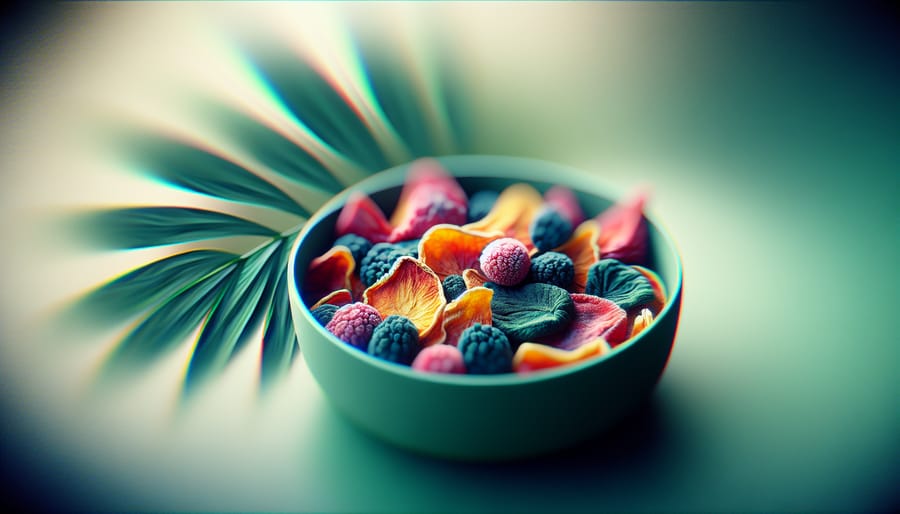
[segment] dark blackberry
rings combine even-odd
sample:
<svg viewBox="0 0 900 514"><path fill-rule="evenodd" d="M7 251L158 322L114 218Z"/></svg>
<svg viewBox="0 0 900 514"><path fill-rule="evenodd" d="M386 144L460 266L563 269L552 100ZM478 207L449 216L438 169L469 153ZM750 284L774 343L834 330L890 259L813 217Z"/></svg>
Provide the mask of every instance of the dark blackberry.
<svg viewBox="0 0 900 514"><path fill-rule="evenodd" d="M389 272L394 263L402 256L409 255L402 248L390 243L375 243L363 259L359 267L360 278L367 287L372 285Z"/></svg>
<svg viewBox="0 0 900 514"><path fill-rule="evenodd" d="M550 251L539 255L532 259L529 278L531 282L539 282L554 285L565 289L570 286L574 278L574 265L571 259L567 255L557 252Z"/></svg>
<svg viewBox="0 0 900 514"><path fill-rule="evenodd" d="M372 242L365 238L354 234L345 234L337 239L334 244L335 246L340 245L346 246L351 252L357 266L358 268L362 260L373 246Z"/></svg>
<svg viewBox="0 0 900 514"><path fill-rule="evenodd" d="M332 318L339 307L335 305L329 304L324 304L312 310L311 313L314 318L317 322L325 327Z"/></svg>
<svg viewBox="0 0 900 514"><path fill-rule="evenodd" d="M409 366L418 353L419 347L418 329L408 318L398 315L391 315L386 318L375 328L368 346L368 353L385 360Z"/></svg>
<svg viewBox="0 0 900 514"><path fill-rule="evenodd" d="M541 251L548 251L558 247L567 241L573 235L573 228L571 223L558 211L552 208L546 207L539 212L530 225L529 232L531 238L536 248Z"/></svg>
<svg viewBox="0 0 900 514"><path fill-rule="evenodd" d="M512 372L512 351L509 341L504 333L495 327L475 323L463 332L457 345L462 354L466 369L471 374L494 374Z"/></svg>
<svg viewBox="0 0 900 514"><path fill-rule="evenodd" d="M448 302L452 301L459 297L467 288L464 280L461 275L448 275L442 282L444 294Z"/></svg>
<svg viewBox="0 0 900 514"><path fill-rule="evenodd" d="M472 222L477 221L485 217L492 208L496 201L499 195L496 191L486 190L475 192L469 199L467 217L467 222Z"/></svg>

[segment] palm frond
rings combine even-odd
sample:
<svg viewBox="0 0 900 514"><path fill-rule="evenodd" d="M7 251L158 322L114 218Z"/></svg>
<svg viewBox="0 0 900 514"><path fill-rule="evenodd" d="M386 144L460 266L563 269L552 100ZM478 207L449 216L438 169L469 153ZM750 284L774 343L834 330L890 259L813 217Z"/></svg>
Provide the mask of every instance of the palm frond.
<svg viewBox="0 0 900 514"><path fill-rule="evenodd" d="M319 137L324 143L370 172L389 168L390 163L370 130L341 94L309 63L285 48L250 45L247 49L249 58L262 78L298 121Z"/></svg>
<svg viewBox="0 0 900 514"><path fill-rule="evenodd" d="M113 209L88 213L73 220L79 229L101 246L113 249L131 249L183 243L215 238L221 238L225 233L229 236L250 236L277 237L279 232L255 222L225 213L196 208L157 206Z"/></svg>
<svg viewBox="0 0 900 514"><path fill-rule="evenodd" d="M200 334L188 367L187 385L191 387L201 382L211 374L222 369L238 346L239 340L254 328L253 318L258 319L264 311L258 312L265 296L271 297L278 276L281 271L281 256L284 245L284 240L276 240L250 255L241 262L207 319Z"/></svg>
<svg viewBox="0 0 900 514"><path fill-rule="evenodd" d="M173 348L187 337L196 328L219 299L239 266L236 260L195 281L185 288L170 296L159 305L123 338L108 360L104 370L114 374L122 369L127 370L145 366Z"/></svg>
<svg viewBox="0 0 900 514"><path fill-rule="evenodd" d="M120 321L141 316L119 342L104 366L104 375L119 375L148 365L193 334L197 334L184 382L186 393L217 375L261 327L260 380L264 390L283 376L299 351L288 304L287 260L301 225L273 228L246 217L213 210L180 206L146 206L99 210L75 218L87 230L86 239L104 249L126 249L175 245L175 253L140 267L102 285L78 300L78 306L105 320ZM201 113L235 149L300 188L296 198L258 173L200 143L187 142L153 130L118 129L110 139L117 151L124 151L125 160L150 177L187 191L221 200L275 209L306 220L316 202L300 196L303 191L336 194L361 172L370 174L403 162L392 161L340 83L336 84L295 53L280 46L249 44L240 47L242 55L298 125L299 130L315 136L323 149L332 152L336 159L326 162L316 152L265 122L235 108L203 98L196 102ZM411 157L430 156L467 150L465 124L460 95L445 62L432 62L434 75L425 80L389 51L372 41L356 43L357 59L366 81L359 89L371 92L372 110L384 126L395 133ZM182 250L178 245L235 236L258 236L263 241L242 255L215 249ZM448 133L457 145L445 145Z"/></svg>
<svg viewBox="0 0 900 514"><path fill-rule="evenodd" d="M204 108L198 109L229 138L231 144L241 148L277 173L299 184L330 194L337 193L349 184L342 184L321 161L310 152L276 131L245 114L225 105L209 103Z"/></svg>
<svg viewBox="0 0 900 514"><path fill-rule="evenodd" d="M144 133L123 139L120 143L133 161L142 171L167 183L195 192L229 201L252 204L277 209L306 218L311 214L287 194L270 182L234 162L193 145L157 134Z"/></svg>
<svg viewBox="0 0 900 514"><path fill-rule="evenodd" d="M206 277L227 264L235 261L240 257L233 253L216 250L194 250L172 255L147 264L108 282L98 287L79 300L76 307L80 312L102 320L119 320L126 319L158 304L165 299L186 288L197 281L198 277Z"/></svg>
<svg viewBox="0 0 900 514"><path fill-rule="evenodd" d="M263 338L260 373L262 385L267 387L274 383L286 373L297 352L296 336L293 327L293 323L288 302L276 300L287 298L287 269L283 268L278 278L274 293L275 300L271 304L266 321Z"/></svg>

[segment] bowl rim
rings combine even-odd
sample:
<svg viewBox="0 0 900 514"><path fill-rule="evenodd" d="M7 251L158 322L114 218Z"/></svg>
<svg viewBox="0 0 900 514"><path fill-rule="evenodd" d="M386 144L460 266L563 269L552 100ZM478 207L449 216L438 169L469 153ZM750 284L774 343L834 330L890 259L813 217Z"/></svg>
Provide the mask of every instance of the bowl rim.
<svg viewBox="0 0 900 514"><path fill-rule="evenodd" d="M515 386L545 381L580 372L588 368L602 365L626 351L646 336L655 325L672 310L677 302L671 300L682 295L683 269L680 253L668 229L651 210L644 209L644 217L652 224L671 250L675 264L675 284L667 293L667 302L649 327L636 336L602 354L569 364L525 373L508 373L484 375L430 373L415 371L410 367L380 359L350 345L343 343L316 321L300 295L295 270L296 256L312 230L322 220L343 206L348 196L355 191L371 193L385 189L371 187L382 183L388 176L394 182L391 187L402 186L406 172L414 160L375 173L337 193L310 216L291 247L288 262L288 293L291 302L299 305L298 309L306 319L320 334L349 355L384 371L407 379L462 387ZM613 186L583 170L547 160L514 156L479 154L461 154L430 158L440 162L455 178L497 178L515 180L528 183L533 182L533 178L520 178L508 173L497 173L490 163L502 162L506 166L518 165L523 169L554 169L569 176L582 176L585 181L571 180L566 182L590 184L587 188L567 186L582 193L598 196L614 201L624 196L621 189ZM474 170L455 174L452 167L460 165L476 166ZM302 355L303 346L298 333L298 343ZM392 175L402 179L397 183Z"/></svg>

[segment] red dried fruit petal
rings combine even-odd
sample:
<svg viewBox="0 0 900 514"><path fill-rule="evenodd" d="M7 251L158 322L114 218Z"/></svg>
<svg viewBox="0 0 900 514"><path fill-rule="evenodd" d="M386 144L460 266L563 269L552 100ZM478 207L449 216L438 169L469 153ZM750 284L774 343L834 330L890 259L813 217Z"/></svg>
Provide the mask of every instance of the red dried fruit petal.
<svg viewBox="0 0 900 514"><path fill-rule="evenodd" d="M387 241L392 229L381 209L365 194L361 192L352 192L337 218L335 230L337 237L352 233L363 237L373 242L383 242Z"/></svg>
<svg viewBox="0 0 900 514"><path fill-rule="evenodd" d="M462 276L468 290L476 287L480 287L489 281L479 270L472 268L463 271Z"/></svg>
<svg viewBox="0 0 900 514"><path fill-rule="evenodd" d="M571 223L572 227L576 227L582 223L586 218L584 213L576 196L572 190L564 186L557 185L552 187L544 193L544 201L561 214Z"/></svg>
<svg viewBox="0 0 900 514"><path fill-rule="evenodd" d="M518 183L510 186L502 191L490 212L482 219L463 226L464 229L485 232L501 232L507 237L511 237L523 242L528 250L534 249L534 245L530 237L530 225L537 213L543 205L543 199L539 192L530 185L522 183Z"/></svg>
<svg viewBox="0 0 900 514"><path fill-rule="evenodd" d="M574 363L607 353L611 349L604 339L596 339L573 350L564 350L541 344L529 342L521 343L513 357L513 371L520 373L527 373Z"/></svg>
<svg viewBox="0 0 900 514"><path fill-rule="evenodd" d="M590 267L599 260L600 251L597 241L600 234L600 226L595 220L586 220L577 227L572 237L555 251L565 254L572 260L575 271L571 291L577 293L583 293L587 282L587 278Z"/></svg>
<svg viewBox="0 0 900 514"><path fill-rule="evenodd" d="M492 315L490 304L493 294L493 290L483 287L475 287L464 292L455 300L447 305L444 310L443 321L443 327L445 334L444 344L456 346L463 331L475 323L479 323L483 325L491 325Z"/></svg>
<svg viewBox="0 0 900 514"><path fill-rule="evenodd" d="M603 338L613 347L627 339L629 333L626 312L613 302L596 296L583 294L570 294L574 304L575 317L567 330L562 333L542 338L537 342L565 350L573 350L598 338Z"/></svg>
<svg viewBox="0 0 900 514"><path fill-rule="evenodd" d="M438 327L446 301L440 279L432 270L412 257L404 256L397 261L388 274L363 292L363 301L372 306L385 318L390 315L400 315L409 318L418 329L421 342L427 340L434 328Z"/></svg>
<svg viewBox="0 0 900 514"><path fill-rule="evenodd" d="M329 304L339 306L341 306L353 303L353 297L351 291L346 289L341 289L332 292L321 299L310 307L310 310L314 310L322 305Z"/></svg>
<svg viewBox="0 0 900 514"><path fill-rule="evenodd" d="M407 179L389 223L394 227L388 239L391 242L404 241L420 238L430 228L438 224L449 224L460 225L466 222L467 196L456 180L435 159L420 159L412 164Z"/></svg>
<svg viewBox="0 0 900 514"><path fill-rule="evenodd" d="M599 224L601 228L599 239L599 245L602 258L613 258L628 264L643 263L647 256L648 236L646 222L643 216L643 209L647 196L645 190L638 193L609 208L594 218Z"/></svg>
<svg viewBox="0 0 900 514"><path fill-rule="evenodd" d="M303 279L302 287L304 300L309 304L315 303L335 291L342 289L351 289L351 279L355 266L355 262L349 249L343 246L335 246L324 254L312 260Z"/></svg>
<svg viewBox="0 0 900 514"><path fill-rule="evenodd" d="M431 228L423 236L419 244L419 259L434 271L442 280L449 275L461 275L464 270L471 268L477 269L479 265L479 258L483 249L488 243L502 237L502 233L487 233L468 230L452 225L443 224Z"/></svg>

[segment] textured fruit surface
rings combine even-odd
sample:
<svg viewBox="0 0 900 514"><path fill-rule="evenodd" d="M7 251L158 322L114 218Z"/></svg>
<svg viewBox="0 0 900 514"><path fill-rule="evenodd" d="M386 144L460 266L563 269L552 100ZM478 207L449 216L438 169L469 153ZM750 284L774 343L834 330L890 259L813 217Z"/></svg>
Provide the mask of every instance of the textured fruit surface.
<svg viewBox="0 0 900 514"><path fill-rule="evenodd" d="M361 303L354 303L339 308L327 324L326 329L343 341L363 350L366 350L375 328L383 320L376 309Z"/></svg>
<svg viewBox="0 0 900 514"><path fill-rule="evenodd" d="M453 374L465 374L466 370L462 354L457 347L444 344L438 344L422 349L413 361L411 366L415 370L425 372Z"/></svg>
<svg viewBox="0 0 900 514"><path fill-rule="evenodd" d="M392 362L409 365L417 354L419 349L418 329L409 319L398 315L391 315L384 319L374 330L368 346L368 353L379 358Z"/></svg>
<svg viewBox="0 0 900 514"><path fill-rule="evenodd" d="M467 371L471 374L493 374L510 372L512 368L512 352L510 344L503 332L493 327L476 324L464 331L457 346L462 355Z"/></svg>
<svg viewBox="0 0 900 514"><path fill-rule="evenodd" d="M524 281L530 269L531 260L527 249L523 243L513 238L502 238L489 243L483 250L479 260L482 272L491 281L504 286L512 286Z"/></svg>

